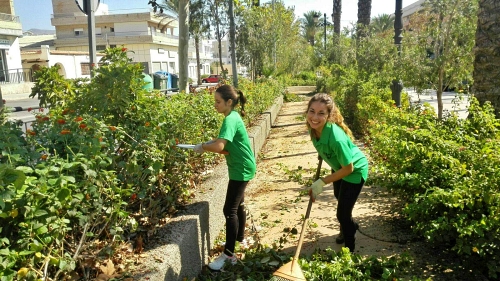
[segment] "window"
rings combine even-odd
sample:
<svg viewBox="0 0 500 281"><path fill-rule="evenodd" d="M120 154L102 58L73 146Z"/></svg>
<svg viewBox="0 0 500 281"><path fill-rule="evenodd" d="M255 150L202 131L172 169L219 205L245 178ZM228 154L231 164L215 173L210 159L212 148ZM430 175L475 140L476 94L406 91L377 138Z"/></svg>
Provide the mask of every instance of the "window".
<svg viewBox="0 0 500 281"><path fill-rule="evenodd" d="M84 75L90 75L90 64L88 63L81 63L81 74Z"/></svg>
<svg viewBox="0 0 500 281"><path fill-rule="evenodd" d="M90 63L86 62L79 63L81 64L81 75L90 75ZM97 68L98 67L102 66L102 65L100 62L99 64L95 64Z"/></svg>
<svg viewBox="0 0 500 281"><path fill-rule="evenodd" d="M114 27L110 27L110 32L115 32L115 31Z"/></svg>
<svg viewBox="0 0 500 281"><path fill-rule="evenodd" d="M95 35L99 36L102 35L102 31L100 27L95 27Z"/></svg>
<svg viewBox="0 0 500 281"><path fill-rule="evenodd" d="M74 31L75 36L79 36L83 35L83 28L75 28Z"/></svg>

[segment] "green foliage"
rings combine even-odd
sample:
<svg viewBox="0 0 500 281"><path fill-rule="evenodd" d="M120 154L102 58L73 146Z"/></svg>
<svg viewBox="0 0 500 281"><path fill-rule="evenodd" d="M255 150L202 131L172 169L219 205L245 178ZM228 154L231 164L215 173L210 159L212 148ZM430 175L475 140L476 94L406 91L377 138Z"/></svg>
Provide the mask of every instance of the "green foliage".
<svg viewBox="0 0 500 281"><path fill-rule="evenodd" d="M459 87L464 82L471 83L474 57L473 51L477 20L478 0L438 0L430 0L425 3L425 10L412 16L411 23L411 32L405 33L403 44L404 48L401 56L402 66L413 71L403 72L405 84L413 86L420 90L432 88L437 91L438 100L441 99L441 93L447 88ZM438 111L438 115L442 118L442 111Z"/></svg>
<svg viewBox="0 0 500 281"><path fill-rule="evenodd" d="M283 94L285 91L284 85L278 81L274 79L264 79L265 83L254 84L247 80L242 80L239 85L242 90L247 98L247 103L245 106L246 115L244 118L244 120L247 125L251 125L258 115L268 109L269 106L272 105L275 99ZM251 93L247 97L246 93Z"/></svg>
<svg viewBox="0 0 500 281"><path fill-rule="evenodd" d="M383 258L370 257L364 258L358 255L352 255L347 248L343 248L340 252L328 249L323 252L314 254L312 257L300 259L299 263L303 273L307 280L394 280L405 273L404 268L408 266L411 261L407 255L403 255L399 257ZM198 276L197 280L203 281L228 280L253 280L257 281L272 280L272 274L276 271L283 265L291 261L291 256L280 251L278 251L259 245L252 249L245 251L245 259L240 261L235 265L226 267L220 272L212 272L208 270L204 271Z"/></svg>
<svg viewBox="0 0 500 281"><path fill-rule="evenodd" d="M480 107L475 99L471 97L471 104L469 108L470 118L463 120L452 114L439 121L429 104L421 107L398 109L373 97L366 100L361 110L369 119L369 127L366 143L370 150L370 154L375 164L372 169L372 179L374 184L383 185L398 193L408 201L405 212L417 232L422 235L430 242L448 245L465 259L469 265L481 269L494 279L498 274L500 249L498 247L500 240L499 230L500 198L499 180L500 154L496 148L500 143L500 121L495 118L491 106Z"/></svg>
<svg viewBox="0 0 500 281"><path fill-rule="evenodd" d="M284 74L277 77L277 79L287 86L309 86L316 85L318 79L315 72L311 71L303 71L295 75L288 74Z"/></svg>
<svg viewBox="0 0 500 281"><path fill-rule="evenodd" d="M77 96L82 94L78 88L84 83L88 82L88 79L83 78L79 79L65 79L59 72L59 65L56 65L50 68L44 67L34 73L34 81L36 81L32 89L32 93L28 96L32 98L36 96L40 99L39 103L40 107L46 107L65 106L73 101Z"/></svg>
<svg viewBox="0 0 500 281"><path fill-rule="evenodd" d="M307 48L308 44L299 34L299 24L296 20L292 10L286 8L282 1L277 1L272 5L263 5L259 7L247 8L242 7L238 13L239 20L238 33L236 40L236 51L238 62L249 67L249 72L256 75L277 76L284 74L295 74L299 72L310 68L310 62L308 58L312 50Z"/></svg>

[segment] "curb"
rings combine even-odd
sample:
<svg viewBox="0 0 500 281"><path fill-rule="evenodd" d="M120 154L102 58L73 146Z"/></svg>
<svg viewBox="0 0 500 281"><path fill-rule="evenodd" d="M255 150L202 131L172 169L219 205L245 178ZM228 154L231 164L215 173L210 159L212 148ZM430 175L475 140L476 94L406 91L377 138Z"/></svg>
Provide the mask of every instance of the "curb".
<svg viewBox="0 0 500 281"><path fill-rule="evenodd" d="M187 206L186 209L173 218L163 227L157 230L155 237L157 248L148 249L147 254L149 258L141 267L147 268L146 272L138 273L133 276L135 280L168 281L189 279L197 277L208 260L210 250L220 232L224 227L225 221L222 210L228 182L227 168L224 162L215 167L212 175L205 180L200 188L200 192L197 196L197 201ZM275 101L273 105L259 117L248 131L251 144L256 157L267 138L279 112L283 104L283 96L279 96Z"/></svg>

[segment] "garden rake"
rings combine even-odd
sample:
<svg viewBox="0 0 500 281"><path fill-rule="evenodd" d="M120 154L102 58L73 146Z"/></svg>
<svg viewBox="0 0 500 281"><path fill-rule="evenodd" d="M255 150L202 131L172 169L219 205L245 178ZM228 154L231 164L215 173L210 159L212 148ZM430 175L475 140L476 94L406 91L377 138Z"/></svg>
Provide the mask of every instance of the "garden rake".
<svg viewBox="0 0 500 281"><path fill-rule="evenodd" d="M303 273L298 263L300 253L303 241L305 229L309 218L312 206L313 200L312 195L310 197L308 205L301 231L298 243L295 254L292 261L282 266L275 272L273 274L271 281L306 281ZM322 158L318 157L319 161L316 173L314 179L315 182L318 178L319 180L321 170L322 162Z"/></svg>

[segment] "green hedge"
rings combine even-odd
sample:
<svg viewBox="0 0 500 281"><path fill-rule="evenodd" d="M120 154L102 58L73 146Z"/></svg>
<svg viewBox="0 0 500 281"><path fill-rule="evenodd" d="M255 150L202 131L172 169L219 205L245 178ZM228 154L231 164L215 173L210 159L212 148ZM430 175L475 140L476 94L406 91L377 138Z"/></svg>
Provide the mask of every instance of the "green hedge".
<svg viewBox="0 0 500 281"><path fill-rule="evenodd" d="M495 119L491 106L480 107L475 99L471 98L469 110L470 117L464 120L454 115L450 115L441 120L437 119L433 109L429 105L399 109L373 96L364 99L360 111L370 118L366 143L369 148L371 157L374 163L371 174L373 184L385 186L401 195L408 203L405 209L405 213L414 226L415 230L430 242L448 246L461 255L470 268L480 269L493 278L497 278L500 268L500 153L498 149L500 142L500 120Z"/></svg>

